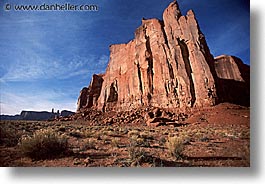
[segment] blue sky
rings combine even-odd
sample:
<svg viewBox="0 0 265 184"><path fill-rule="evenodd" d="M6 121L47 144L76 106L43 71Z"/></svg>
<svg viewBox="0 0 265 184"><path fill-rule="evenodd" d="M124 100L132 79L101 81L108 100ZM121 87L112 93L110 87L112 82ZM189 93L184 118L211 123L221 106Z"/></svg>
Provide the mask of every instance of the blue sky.
<svg viewBox="0 0 265 184"><path fill-rule="evenodd" d="M78 96L81 89L89 84L92 74L104 72L108 62L109 52L109 45L119 43L125 43L134 38L134 30L140 25L142 17L149 18L162 18L162 13L172 0L150 0L146 1L138 0L125 1L121 0L36 0L2 0L0 5L0 82L1 114L18 114L23 110L49 111L53 108L61 110L66 109L75 111ZM212 54L216 56L223 54L233 55L241 58L245 63L250 64L250 54L249 1L245 0L178 0L182 13L185 14L190 9L194 10L202 30L205 35ZM5 3L16 4L48 4L56 3L60 4L68 2L75 4L97 4L100 10L94 12L83 12L77 11L73 12L49 11L30 12L4 11Z"/></svg>

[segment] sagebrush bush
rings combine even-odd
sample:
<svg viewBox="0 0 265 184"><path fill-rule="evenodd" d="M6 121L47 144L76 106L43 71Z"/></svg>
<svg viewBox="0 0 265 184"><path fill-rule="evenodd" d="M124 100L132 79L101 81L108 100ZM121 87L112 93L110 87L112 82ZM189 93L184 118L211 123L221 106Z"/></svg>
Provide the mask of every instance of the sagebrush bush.
<svg viewBox="0 0 265 184"><path fill-rule="evenodd" d="M167 147L171 156L176 159L180 159L182 156L182 155L184 148L184 139L181 137L168 137L168 139L166 143L166 147Z"/></svg>
<svg viewBox="0 0 265 184"><path fill-rule="evenodd" d="M13 126L3 125L5 124L0 124L0 145L11 146L16 146L18 142L20 137L21 137L21 133L19 133Z"/></svg>
<svg viewBox="0 0 265 184"><path fill-rule="evenodd" d="M85 139L85 141L83 143L83 150L94 149L96 148L96 144L97 140L94 138L87 138L89 139Z"/></svg>
<svg viewBox="0 0 265 184"><path fill-rule="evenodd" d="M112 146L115 147L119 147L119 144L121 140L119 140L121 139L116 137L112 139L111 142Z"/></svg>
<svg viewBox="0 0 265 184"><path fill-rule="evenodd" d="M21 150L24 155L29 157L33 159L46 159L53 158L67 151L68 147L68 142L67 137L63 135L59 135L58 133L51 129L47 129L43 130L39 130L35 132L32 136L26 136L21 138L21 142L20 144Z"/></svg>
<svg viewBox="0 0 265 184"><path fill-rule="evenodd" d="M132 130L128 132L128 137L137 136L139 136L139 131L137 130Z"/></svg>
<svg viewBox="0 0 265 184"><path fill-rule="evenodd" d="M140 137L146 139L154 139L152 134L150 132L146 131L140 133Z"/></svg>
<svg viewBox="0 0 265 184"><path fill-rule="evenodd" d="M129 156L130 163L131 161L131 166L140 166L142 162L144 162L147 155L143 148L135 147L136 146L131 146L127 148Z"/></svg>

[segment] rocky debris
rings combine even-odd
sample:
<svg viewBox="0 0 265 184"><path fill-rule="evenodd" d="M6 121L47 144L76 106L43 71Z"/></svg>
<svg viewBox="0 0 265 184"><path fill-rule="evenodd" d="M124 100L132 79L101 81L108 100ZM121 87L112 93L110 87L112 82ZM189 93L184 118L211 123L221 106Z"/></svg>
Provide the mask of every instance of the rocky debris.
<svg viewBox="0 0 265 184"><path fill-rule="evenodd" d="M69 117L56 119L59 121L66 121L85 120L88 125L99 125L103 126L110 125L131 125L135 126L140 125L154 126L169 125L181 125L188 118L187 114L176 111L165 109L150 106L148 107L144 107L129 111L111 111L105 112L99 111L95 109L89 108L91 109L81 109L80 111Z"/></svg>
<svg viewBox="0 0 265 184"><path fill-rule="evenodd" d="M145 122L147 126L158 127L156 126L170 125L177 126L178 123L183 121L189 116L183 113L174 113L170 111L167 111L159 108L155 108L152 110L148 110L150 111L145 114Z"/></svg>
<svg viewBox="0 0 265 184"><path fill-rule="evenodd" d="M146 121L147 126L151 126L154 127L165 125L170 122L175 122L170 119L164 118L153 118Z"/></svg>
<svg viewBox="0 0 265 184"><path fill-rule="evenodd" d="M93 162L93 160L89 157L87 157L84 161L85 166L89 166L87 165Z"/></svg>
<svg viewBox="0 0 265 184"><path fill-rule="evenodd" d="M218 77L217 82L218 80L218 91L219 101L222 102L228 102L236 104L245 106L249 106L250 104L250 68L249 66L244 64L239 58L232 56L223 55L215 58L215 69Z"/></svg>
<svg viewBox="0 0 265 184"><path fill-rule="evenodd" d="M76 165L81 165L82 163L82 162L79 158L75 158L73 161L73 165L78 166Z"/></svg>
<svg viewBox="0 0 265 184"><path fill-rule="evenodd" d="M88 122L88 124L93 125L103 125L103 122L107 115L104 114L100 111L99 111L92 109L87 108L89 109L82 108L84 109L81 109L73 115L66 119L64 118L58 120L61 121L69 121L80 120L84 120Z"/></svg>

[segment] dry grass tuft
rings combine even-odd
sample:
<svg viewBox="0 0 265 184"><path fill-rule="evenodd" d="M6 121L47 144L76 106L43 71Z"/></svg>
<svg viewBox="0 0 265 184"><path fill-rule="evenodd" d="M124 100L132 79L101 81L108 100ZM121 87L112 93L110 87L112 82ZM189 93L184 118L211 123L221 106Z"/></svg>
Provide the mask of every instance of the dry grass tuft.
<svg viewBox="0 0 265 184"><path fill-rule="evenodd" d="M51 129L46 129L42 130L39 130L35 132L32 136L26 136L21 138L21 140L20 147L23 154L33 159L39 160L42 159L46 159L53 158L65 152L68 148L68 144L67 137L63 135L59 135L58 133Z"/></svg>
<svg viewBox="0 0 265 184"><path fill-rule="evenodd" d="M181 137L168 137L168 139L166 143L165 143L171 156L175 159L181 159L183 155L181 154L183 154L184 146L184 139Z"/></svg>

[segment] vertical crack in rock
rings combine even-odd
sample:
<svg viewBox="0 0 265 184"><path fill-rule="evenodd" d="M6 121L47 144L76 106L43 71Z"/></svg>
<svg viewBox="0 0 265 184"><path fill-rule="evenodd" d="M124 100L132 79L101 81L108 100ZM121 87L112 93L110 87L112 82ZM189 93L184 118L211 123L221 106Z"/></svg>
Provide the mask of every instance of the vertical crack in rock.
<svg viewBox="0 0 265 184"><path fill-rule="evenodd" d="M172 79L176 78L174 76L174 72L171 64L168 58L172 58L171 53L169 46L168 40L165 30L165 25L163 21L160 21L162 33L165 41L165 45L166 46L162 45L163 47L164 52L167 58L167 63L169 71L170 78ZM167 47L170 56L167 55L169 54L167 54L165 46Z"/></svg>
<svg viewBox="0 0 265 184"><path fill-rule="evenodd" d="M150 37L148 36L146 32L146 28L145 27L144 31L146 42L146 59L148 62L147 74L148 76L148 85L149 89L148 100L150 101L152 97L151 98L151 94L153 94L153 74L154 76L153 69L153 57L151 49L150 41Z"/></svg>
<svg viewBox="0 0 265 184"><path fill-rule="evenodd" d="M167 83L164 84L164 85L166 93L167 98L169 93L168 90Z"/></svg>
<svg viewBox="0 0 265 184"><path fill-rule="evenodd" d="M172 66L167 58L167 63L169 71L170 78L173 79L174 79L174 74Z"/></svg>
<svg viewBox="0 0 265 184"><path fill-rule="evenodd" d="M166 35L165 29L164 28L165 26L163 21L160 21L162 33L165 40L165 44L169 49L168 43L168 39Z"/></svg>
<svg viewBox="0 0 265 184"><path fill-rule="evenodd" d="M166 49L164 45L162 45L163 50L166 56L166 59L169 72L170 78L172 79L176 78L174 76L174 74L173 68L169 60L170 57L171 59L171 56L168 56L167 51L166 53ZM167 45L166 46L168 49L170 53L170 51L169 46Z"/></svg>
<svg viewBox="0 0 265 184"><path fill-rule="evenodd" d="M141 72L140 65L141 64L137 63L137 69L139 82L139 86L141 94L143 94L143 88L142 83Z"/></svg>
<svg viewBox="0 0 265 184"><path fill-rule="evenodd" d="M114 102L118 101L118 94L117 90L118 92L117 85L117 81L116 81L112 83L110 87L110 92L109 96L107 100L107 102Z"/></svg>
<svg viewBox="0 0 265 184"><path fill-rule="evenodd" d="M190 91L192 99L191 100L191 106L192 108L196 100L195 89L193 80L192 75L192 70L189 59L189 51L187 46L185 42L186 41L180 40L179 38L177 39L181 49L181 51L183 58L185 66L187 73L190 83Z"/></svg>

